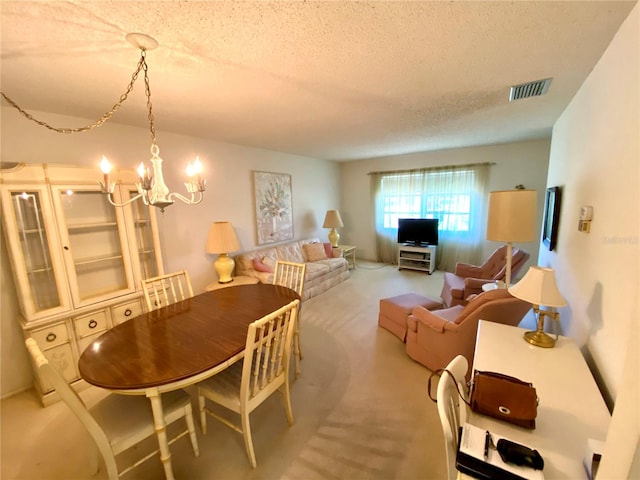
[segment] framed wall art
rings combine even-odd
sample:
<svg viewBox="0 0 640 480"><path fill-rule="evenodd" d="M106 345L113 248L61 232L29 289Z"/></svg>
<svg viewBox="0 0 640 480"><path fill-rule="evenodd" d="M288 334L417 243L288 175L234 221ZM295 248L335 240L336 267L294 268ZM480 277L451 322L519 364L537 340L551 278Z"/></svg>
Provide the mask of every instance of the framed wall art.
<svg viewBox="0 0 640 480"><path fill-rule="evenodd" d="M560 187L550 187L546 189L544 212L542 231L542 240L545 246L551 251L555 249L557 237L559 220L561 193Z"/></svg>
<svg viewBox="0 0 640 480"><path fill-rule="evenodd" d="M253 172L257 240L260 245L293 239L292 192L291 175L278 173L254 171Z"/></svg>

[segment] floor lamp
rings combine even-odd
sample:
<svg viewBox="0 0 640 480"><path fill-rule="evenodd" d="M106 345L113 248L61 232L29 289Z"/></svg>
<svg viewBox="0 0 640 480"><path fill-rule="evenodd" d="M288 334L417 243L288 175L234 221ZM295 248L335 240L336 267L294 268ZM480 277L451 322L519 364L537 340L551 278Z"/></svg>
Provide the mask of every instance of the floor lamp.
<svg viewBox="0 0 640 480"><path fill-rule="evenodd" d="M506 266L506 287L510 288L513 242L529 242L535 239L536 226L537 192L533 190L518 189L519 190L495 191L489 193L489 208L486 239L507 243Z"/></svg>

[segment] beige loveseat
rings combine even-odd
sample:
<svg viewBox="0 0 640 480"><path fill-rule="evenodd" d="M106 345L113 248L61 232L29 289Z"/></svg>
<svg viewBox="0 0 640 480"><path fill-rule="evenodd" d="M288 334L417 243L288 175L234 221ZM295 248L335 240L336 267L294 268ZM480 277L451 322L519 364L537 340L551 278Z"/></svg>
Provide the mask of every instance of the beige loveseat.
<svg viewBox="0 0 640 480"><path fill-rule="evenodd" d="M340 251L326 246L316 237L243 253L234 257L236 264L236 275L243 275L256 278L262 283L270 284L273 280L273 270L277 259L306 264L305 282L302 300L318 295L349 278L348 261L340 256ZM327 252L332 254L331 258L327 257Z"/></svg>

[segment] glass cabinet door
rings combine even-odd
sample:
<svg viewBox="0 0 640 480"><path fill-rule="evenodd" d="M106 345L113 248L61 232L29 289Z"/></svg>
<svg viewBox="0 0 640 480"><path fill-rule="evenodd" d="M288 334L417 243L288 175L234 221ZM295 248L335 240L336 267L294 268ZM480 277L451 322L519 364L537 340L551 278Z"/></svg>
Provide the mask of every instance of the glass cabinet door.
<svg viewBox="0 0 640 480"><path fill-rule="evenodd" d="M162 263L159 257L160 253L158 236L157 231L152 227L155 223L155 212L152 207L145 205L141 198L131 204L134 228L135 246L138 257L142 279L158 276L163 274L161 267ZM138 194L137 190L128 190L129 198L131 198Z"/></svg>
<svg viewBox="0 0 640 480"><path fill-rule="evenodd" d="M70 309L70 304L62 260L59 255L59 245L55 230L55 223L48 198L47 187L27 186L23 189L19 186L12 186L2 190L3 217L9 253L15 265L16 285L25 316L28 320L39 318L46 315Z"/></svg>
<svg viewBox="0 0 640 480"><path fill-rule="evenodd" d="M71 290L75 305L84 305L93 303L103 298L110 298L115 295L129 293L135 290L122 209L111 206L107 197L95 188L83 187L54 187L53 193L60 224L60 229L68 274L71 279Z"/></svg>

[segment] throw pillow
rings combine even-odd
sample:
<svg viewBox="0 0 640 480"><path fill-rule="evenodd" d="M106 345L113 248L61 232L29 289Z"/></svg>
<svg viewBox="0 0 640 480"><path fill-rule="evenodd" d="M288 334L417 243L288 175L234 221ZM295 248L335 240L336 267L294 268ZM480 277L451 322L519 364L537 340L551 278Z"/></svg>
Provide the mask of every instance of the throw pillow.
<svg viewBox="0 0 640 480"><path fill-rule="evenodd" d="M326 242L328 243L323 243L324 248L326 256L329 258L333 258L333 248L331 244L331 243Z"/></svg>
<svg viewBox="0 0 640 480"><path fill-rule="evenodd" d="M253 268L256 270L260 272L271 273L273 272L273 268L268 267L270 266L264 264L260 259L256 258L254 258L252 262L253 264Z"/></svg>
<svg viewBox="0 0 640 480"><path fill-rule="evenodd" d="M264 256L261 260L263 264L267 266L270 269L269 272L274 272L275 269L276 261L270 257L266 256Z"/></svg>
<svg viewBox="0 0 640 480"><path fill-rule="evenodd" d="M313 262L327 258L324 247L321 243L311 243L303 245L304 252L308 262Z"/></svg>

